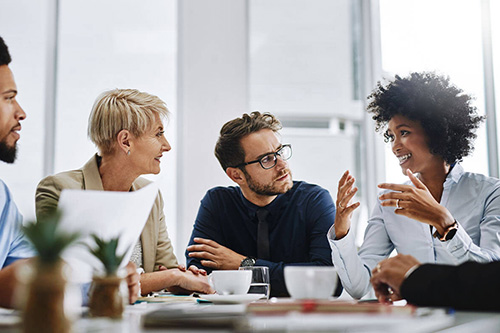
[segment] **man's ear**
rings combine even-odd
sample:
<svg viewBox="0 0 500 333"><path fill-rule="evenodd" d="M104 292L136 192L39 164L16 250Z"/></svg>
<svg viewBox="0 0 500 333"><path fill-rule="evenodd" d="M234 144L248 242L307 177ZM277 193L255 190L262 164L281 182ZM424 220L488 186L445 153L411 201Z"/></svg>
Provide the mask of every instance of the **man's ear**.
<svg viewBox="0 0 500 333"><path fill-rule="evenodd" d="M130 151L131 147L131 134L128 130L124 129L122 129L117 135L117 145L118 149L122 151L126 154Z"/></svg>
<svg viewBox="0 0 500 333"><path fill-rule="evenodd" d="M230 179L239 185L246 184L246 178L243 172L240 168L229 167L226 169L226 173Z"/></svg>

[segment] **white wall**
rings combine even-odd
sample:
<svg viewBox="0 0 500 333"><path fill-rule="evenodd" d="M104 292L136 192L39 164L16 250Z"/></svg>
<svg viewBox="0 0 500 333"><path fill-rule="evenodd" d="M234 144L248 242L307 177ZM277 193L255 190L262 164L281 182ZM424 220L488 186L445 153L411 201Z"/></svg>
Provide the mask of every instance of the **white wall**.
<svg viewBox="0 0 500 333"><path fill-rule="evenodd" d="M362 110L357 109L354 115L351 107L353 96L353 70L352 9L350 0L318 0L314 1L296 0L253 0L249 2L250 26L250 104L252 109L272 112L280 116L311 117L360 117Z"/></svg>
<svg viewBox="0 0 500 333"><path fill-rule="evenodd" d="M179 23L178 42L178 107L179 113L178 134L179 150L177 184L178 229L176 246L178 260L185 260L183 253L188 241L201 199L209 188L219 185L230 185L231 181L224 173L213 153L220 129L224 123L248 111L247 106L247 0L191 0L179 2L178 19Z"/></svg>

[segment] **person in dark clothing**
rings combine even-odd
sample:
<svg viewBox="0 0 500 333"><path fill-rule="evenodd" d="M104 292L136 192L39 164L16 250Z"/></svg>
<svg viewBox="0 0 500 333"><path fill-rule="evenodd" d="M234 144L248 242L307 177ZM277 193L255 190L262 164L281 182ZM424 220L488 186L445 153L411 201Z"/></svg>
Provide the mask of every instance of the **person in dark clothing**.
<svg viewBox="0 0 500 333"><path fill-rule="evenodd" d="M281 143L278 132L281 128L280 122L272 114L253 112L228 122L222 128L215 150L215 154L226 173L238 186L226 187L217 187L209 190L202 200L186 254L188 265L195 265L210 272L214 270L233 270L243 266L269 266L271 283L271 296L288 296L284 281L283 270L286 265L332 266L331 251L325 235L334 222L335 208L329 192L319 186L300 181L292 181L292 174L287 161L292 155L291 145Z"/></svg>
<svg viewBox="0 0 500 333"><path fill-rule="evenodd" d="M497 300L500 296L500 261L487 263L467 262L458 266L431 264L421 264L411 255L400 255L380 262L373 271L371 282L375 290L376 295L380 302L387 303L403 298L409 303L419 306L427 306L450 307L460 310L489 311L500 311L500 304Z"/></svg>

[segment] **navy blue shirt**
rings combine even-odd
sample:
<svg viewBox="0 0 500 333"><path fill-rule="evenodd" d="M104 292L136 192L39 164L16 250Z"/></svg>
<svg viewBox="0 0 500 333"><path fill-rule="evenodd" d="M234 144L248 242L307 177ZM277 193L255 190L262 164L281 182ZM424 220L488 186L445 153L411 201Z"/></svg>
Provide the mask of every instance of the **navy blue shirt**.
<svg viewBox="0 0 500 333"><path fill-rule="evenodd" d="M256 266L266 266L270 268L271 296L288 296L284 280L283 270L286 265L332 266L331 251L326 234L334 222L335 214L335 206L328 191L318 186L299 181L294 183L293 187L287 193L278 195L273 202L264 207L270 212L267 218L269 226L270 260L264 260L257 258ZM196 237L210 239L244 256L257 257L257 221L256 212L259 207L251 203L244 197L240 187L231 187L216 187L207 192L201 203L190 240L189 245L197 244L192 240ZM189 257L186 250L187 266L193 265L211 272L209 268L202 266L199 259Z"/></svg>

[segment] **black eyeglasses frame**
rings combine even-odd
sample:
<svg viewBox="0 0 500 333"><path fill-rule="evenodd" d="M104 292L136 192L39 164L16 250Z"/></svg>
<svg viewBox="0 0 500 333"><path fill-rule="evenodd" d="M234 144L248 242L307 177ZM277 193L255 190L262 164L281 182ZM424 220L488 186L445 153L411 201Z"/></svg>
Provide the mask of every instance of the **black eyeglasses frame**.
<svg viewBox="0 0 500 333"><path fill-rule="evenodd" d="M262 168L266 170L272 169L272 168L276 166L278 158L278 154L282 159L286 160L290 159L292 155L292 148L291 144L284 144L275 152L270 153L266 154L258 159L248 162L244 162L233 167L236 168L240 168L251 164L258 163L259 163ZM272 155L274 155L274 164L270 167L264 167L263 163L260 161L265 158ZM284 148L290 148L290 155L288 158L284 159L281 154L281 153Z"/></svg>

